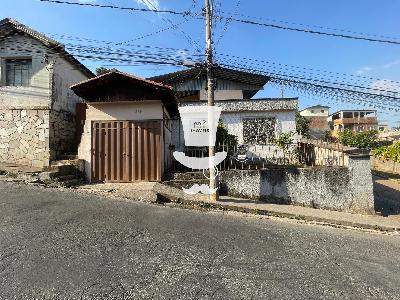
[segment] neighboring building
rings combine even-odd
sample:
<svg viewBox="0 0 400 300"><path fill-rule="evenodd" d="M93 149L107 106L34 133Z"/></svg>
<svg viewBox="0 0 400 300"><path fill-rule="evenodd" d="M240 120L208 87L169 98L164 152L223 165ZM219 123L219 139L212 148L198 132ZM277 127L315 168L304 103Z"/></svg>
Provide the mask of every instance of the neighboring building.
<svg viewBox="0 0 400 300"><path fill-rule="evenodd" d="M301 115L310 120L310 136L317 139L325 137L326 131L329 131L328 120L329 112L329 108L331 108L327 106L318 105L314 106L308 107L301 111L300 110L300 115Z"/></svg>
<svg viewBox="0 0 400 300"><path fill-rule="evenodd" d="M178 116L178 109L173 92L171 87L116 71L112 71L71 86L72 90L86 101L87 106L78 157L84 160L86 177L89 182L124 182L147 181L160 181L165 170L169 169L172 156L170 152L171 138L171 125L170 118Z"/></svg>
<svg viewBox="0 0 400 300"><path fill-rule="evenodd" d="M27 166L39 169L49 165L50 161L54 160L64 153L76 150L75 135L75 114L76 104L82 101L69 89L70 85L94 76L86 67L65 51L64 46L55 41L12 19L5 19L0 21L0 162Z"/></svg>
<svg viewBox="0 0 400 300"><path fill-rule="evenodd" d="M251 99L258 91L262 90L264 86L270 79L266 76L228 69L219 67L214 67L213 72L216 87L215 96L215 105L222 107L221 121L224 123L229 133L237 136L239 144L245 144L253 146L266 144L273 138L277 137L280 133L289 132L295 132L296 128L295 117L298 106L298 98L275 98ZM178 98L178 105L183 106L207 105L206 76L205 68L194 68L191 69L154 77L149 79L173 86L175 92ZM172 123L175 130L173 130L173 144L178 148L184 147L183 131L179 119Z"/></svg>
<svg viewBox="0 0 400 300"><path fill-rule="evenodd" d="M332 133L333 136L337 136L339 132L341 132L347 129L358 132L374 130L378 129L377 110L341 110L329 116L329 122Z"/></svg>
<svg viewBox="0 0 400 300"><path fill-rule="evenodd" d="M379 135L378 135L381 140L385 141L389 141L393 142L400 141L400 131L398 128L397 130L393 129L389 129L382 131L380 129Z"/></svg>

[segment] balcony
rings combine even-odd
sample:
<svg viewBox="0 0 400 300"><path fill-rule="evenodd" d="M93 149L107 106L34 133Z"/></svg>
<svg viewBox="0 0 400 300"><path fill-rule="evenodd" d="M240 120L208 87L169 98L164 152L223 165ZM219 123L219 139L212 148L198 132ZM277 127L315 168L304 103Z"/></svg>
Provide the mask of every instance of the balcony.
<svg viewBox="0 0 400 300"><path fill-rule="evenodd" d="M360 124L364 124L377 125L378 123L377 118L375 117L368 117L364 118L346 118L338 119L334 120L334 125L343 125Z"/></svg>

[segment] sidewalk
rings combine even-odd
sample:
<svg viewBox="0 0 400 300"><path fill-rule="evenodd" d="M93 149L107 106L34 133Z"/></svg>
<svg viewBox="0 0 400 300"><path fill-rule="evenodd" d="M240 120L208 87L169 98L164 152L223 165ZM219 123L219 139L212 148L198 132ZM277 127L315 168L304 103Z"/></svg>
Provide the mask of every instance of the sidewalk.
<svg viewBox="0 0 400 300"><path fill-rule="evenodd" d="M324 223L332 225L355 227L365 229L371 229L383 231L400 231L400 216L395 216L383 217L379 215L362 215L343 212L331 211L298 206L288 205L269 204L228 197L221 197L219 202L215 203L205 199L202 201L197 200L177 199L171 200L184 205L196 205L202 207L234 211L279 217Z"/></svg>
<svg viewBox="0 0 400 300"><path fill-rule="evenodd" d="M377 188L375 200L377 208L382 204L382 211L384 216L378 214L374 215L364 215L310 208L298 206L271 204L249 200L222 196L218 202L211 202L206 195L197 195L193 196L184 194L183 191L160 183L120 183L90 184L78 186L74 188L77 192L88 193L94 193L109 197L115 197L135 201L142 201L154 203L167 203L174 206L183 206L187 208L213 209L227 211L232 211L285 218L314 222L322 223L326 225L350 227L392 232L400 232L400 191L400 184L394 181L377 179L375 183ZM11 178L0 175L0 180L5 181L24 181L20 179ZM390 203L392 208L390 210L381 203L384 197L385 204Z"/></svg>
<svg viewBox="0 0 400 300"><path fill-rule="evenodd" d="M217 203L209 200L207 196L201 195L192 196L186 195L181 190L157 183L139 183L137 184L106 184L86 185L78 188L78 190L123 198L137 201L138 200L150 202L167 203L171 205L183 206L189 208L216 209L214 210L233 211L255 214L309 221L322 223L333 226L346 226L359 228L393 232L400 232L400 214L384 217L380 215L364 215L318 209L289 205L270 204L243 199L222 196Z"/></svg>

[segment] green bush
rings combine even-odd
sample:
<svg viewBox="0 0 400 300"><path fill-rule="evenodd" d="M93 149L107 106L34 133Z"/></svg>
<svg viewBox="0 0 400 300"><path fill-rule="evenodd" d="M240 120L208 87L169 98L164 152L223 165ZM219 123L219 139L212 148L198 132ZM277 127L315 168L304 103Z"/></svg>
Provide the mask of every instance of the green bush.
<svg viewBox="0 0 400 300"><path fill-rule="evenodd" d="M217 129L216 137L216 141L217 151L222 151L223 147L223 145L228 146L228 149L232 150L233 149L238 145L238 140L236 136L228 133L228 131L225 126L222 122L219 122Z"/></svg>
<svg viewBox="0 0 400 300"><path fill-rule="evenodd" d="M272 139L272 143L275 144L281 148L284 149L290 144L293 142L293 138L292 138L294 134L293 132L289 132L285 133L281 133L277 138Z"/></svg>
<svg viewBox="0 0 400 300"><path fill-rule="evenodd" d="M352 131L348 129L343 130L345 131L339 133L339 142L343 145L345 146L361 148L366 149L373 149L377 147L377 137L378 133L377 131L355 132Z"/></svg>
<svg viewBox="0 0 400 300"><path fill-rule="evenodd" d="M296 130L298 134L303 136L304 137L308 137L310 136L309 132L310 130L310 126L311 120L299 114L301 113L297 112L296 117Z"/></svg>
<svg viewBox="0 0 400 300"><path fill-rule="evenodd" d="M392 160L396 162L400 162L400 142L397 142L389 146L380 147L373 150L373 155L382 159L388 159Z"/></svg>

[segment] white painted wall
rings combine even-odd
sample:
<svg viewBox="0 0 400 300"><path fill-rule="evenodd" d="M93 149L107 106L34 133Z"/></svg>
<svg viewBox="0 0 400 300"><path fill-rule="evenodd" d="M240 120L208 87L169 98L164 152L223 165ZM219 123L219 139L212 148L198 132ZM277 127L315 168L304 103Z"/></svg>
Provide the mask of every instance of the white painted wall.
<svg viewBox="0 0 400 300"><path fill-rule="evenodd" d="M234 135L238 137L238 143L243 145L243 119L250 118L276 118L276 132L277 136L282 133L292 132L296 132L296 123L295 119L296 111L266 111L264 112L260 111L258 112L222 112L221 118L220 118L225 125L229 133ZM184 146L184 134L182 125L180 121L176 120L177 121L173 121L172 142L178 150L182 150Z"/></svg>
<svg viewBox="0 0 400 300"><path fill-rule="evenodd" d="M52 109L58 111L68 111L75 114L76 108L76 104L84 101L74 93L69 87L80 82L88 79L88 76L84 74L74 66L73 66L67 61L61 57L57 56L54 58L53 77L53 82L52 86L53 90Z"/></svg>
<svg viewBox="0 0 400 300"><path fill-rule="evenodd" d="M329 113L329 107L310 107L300 112L300 115L307 117L328 117Z"/></svg>
<svg viewBox="0 0 400 300"><path fill-rule="evenodd" d="M39 42L29 37L15 35L7 37L0 41L0 107L5 108L15 108L48 107L50 100L50 91L51 65L44 62L44 57L48 52L46 46ZM33 75L31 79L31 87L17 87L5 86L5 78L6 74L5 65L5 60L13 58L32 58L32 71Z"/></svg>
<svg viewBox="0 0 400 300"><path fill-rule="evenodd" d="M86 112L86 119L78 151L78 155L79 159L83 159L85 162L85 169L86 179L89 183L91 180L91 142L92 138L91 133L91 127L92 121L104 121L119 120L123 121L146 120L162 120L163 116L163 110L161 100L155 100L149 101L124 102L96 103L89 103Z"/></svg>
<svg viewBox="0 0 400 300"><path fill-rule="evenodd" d="M57 111L68 111L74 114L76 103L83 101L70 90L70 86L81 81L88 79L88 76L84 74L74 66L59 55L55 54L39 41L27 36L16 35L7 37L0 41L0 107L7 108L22 108L26 109L40 107L48 107ZM19 87L5 86L5 77L6 75L5 60L13 58L32 58L32 69L31 86L27 87Z"/></svg>
<svg viewBox="0 0 400 300"><path fill-rule="evenodd" d="M229 112L223 112L221 116L221 120L225 125L229 133L234 135L238 137L239 144L243 144L243 119L250 118L276 118L276 131L277 136L282 133L286 133L291 131L296 132L295 111L267 111L265 112L237 112L233 113Z"/></svg>
<svg viewBox="0 0 400 300"><path fill-rule="evenodd" d="M215 100L226 100L239 99L243 99L243 91L241 90L216 90L214 93ZM206 100L208 99L206 90L201 90L200 93L200 100Z"/></svg>

